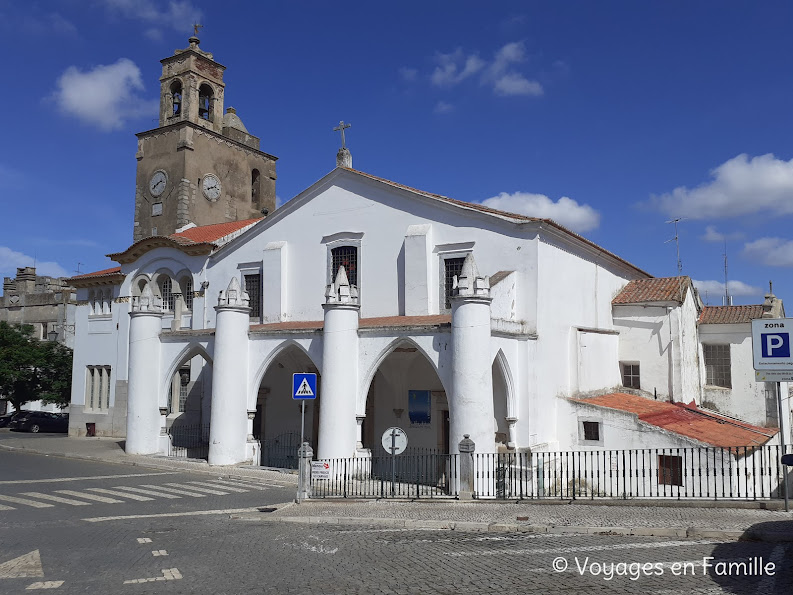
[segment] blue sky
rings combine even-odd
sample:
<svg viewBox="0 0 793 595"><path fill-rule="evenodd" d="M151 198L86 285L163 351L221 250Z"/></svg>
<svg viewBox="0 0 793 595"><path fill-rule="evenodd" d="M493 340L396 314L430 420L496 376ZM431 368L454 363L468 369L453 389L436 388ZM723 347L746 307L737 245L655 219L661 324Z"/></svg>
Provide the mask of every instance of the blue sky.
<svg viewBox="0 0 793 595"><path fill-rule="evenodd" d="M676 274L673 218L678 216L682 270L699 282L703 298L713 305L722 303L725 241L734 303L759 303L771 279L778 297L793 300L793 238L789 232L793 211L793 38L790 34L793 6L785 2L463 2L226 2L147 0L56 0L33 2L0 1L0 43L5 57L3 141L0 145L0 274L13 276L16 267L36 263L43 274L74 274L114 266L104 255L127 247L132 239L136 133L156 127L161 59L186 46L194 20L202 22L201 46L226 67L226 106L234 106L249 130L260 137L262 150L278 156L277 195L286 201L333 169L340 139L331 129L342 119L353 124L346 136L357 169L438 194L556 220L658 277Z"/></svg>

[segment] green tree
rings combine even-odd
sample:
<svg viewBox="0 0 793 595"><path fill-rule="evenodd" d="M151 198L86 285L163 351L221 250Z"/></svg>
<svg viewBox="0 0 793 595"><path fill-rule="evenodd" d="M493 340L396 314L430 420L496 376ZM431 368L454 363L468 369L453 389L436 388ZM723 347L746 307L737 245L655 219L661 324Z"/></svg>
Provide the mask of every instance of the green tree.
<svg viewBox="0 0 793 595"><path fill-rule="evenodd" d="M0 321L0 395L10 401L18 411L27 402L38 400L63 406L69 405L70 397L72 352L69 348L53 342L39 341L33 337L33 327L29 325L11 325Z"/></svg>

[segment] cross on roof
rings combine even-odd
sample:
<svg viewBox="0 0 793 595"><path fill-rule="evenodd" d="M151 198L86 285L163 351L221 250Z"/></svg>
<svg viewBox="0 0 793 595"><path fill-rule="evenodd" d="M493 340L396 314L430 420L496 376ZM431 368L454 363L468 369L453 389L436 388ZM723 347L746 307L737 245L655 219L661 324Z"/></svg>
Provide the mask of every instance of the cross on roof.
<svg viewBox="0 0 793 595"><path fill-rule="evenodd" d="M203 25L196 23L195 23L192 25L194 29L194 34L197 38L198 34L198 29L204 27Z"/></svg>
<svg viewBox="0 0 793 595"><path fill-rule="evenodd" d="M340 131L341 135L342 145L342 149L346 149L345 138L344 130L352 126L350 125L352 124L346 123L342 120L340 122L338 127L334 127L333 131Z"/></svg>

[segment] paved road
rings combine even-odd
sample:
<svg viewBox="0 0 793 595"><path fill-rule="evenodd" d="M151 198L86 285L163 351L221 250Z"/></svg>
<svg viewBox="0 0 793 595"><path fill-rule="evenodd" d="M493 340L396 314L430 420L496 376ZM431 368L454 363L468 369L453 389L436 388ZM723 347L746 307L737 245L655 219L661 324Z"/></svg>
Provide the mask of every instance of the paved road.
<svg viewBox="0 0 793 595"><path fill-rule="evenodd" d="M216 594L261 593L415 594L432 593L640 593L645 595L790 594L793 590L793 544L719 542L712 540L678 540L600 535L513 534L505 535L264 522L236 519L233 510L259 509L293 498L293 487L251 480L221 479L206 474L176 473L0 451L0 548L0 593L27 593L39 590L60 594L87 593L207 593Z"/></svg>

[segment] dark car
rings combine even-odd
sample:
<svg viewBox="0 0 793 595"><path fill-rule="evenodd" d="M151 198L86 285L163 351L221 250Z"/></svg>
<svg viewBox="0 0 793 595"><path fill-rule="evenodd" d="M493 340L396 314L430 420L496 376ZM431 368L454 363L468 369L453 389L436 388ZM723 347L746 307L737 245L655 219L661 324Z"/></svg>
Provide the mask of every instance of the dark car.
<svg viewBox="0 0 793 595"><path fill-rule="evenodd" d="M60 432L64 433L68 432L68 414L34 411L36 412L22 412L8 424L9 429L20 431L29 431L34 433L43 432Z"/></svg>
<svg viewBox="0 0 793 595"><path fill-rule="evenodd" d="M23 412L14 412L8 413L0 416L0 428L6 427L12 420L19 416Z"/></svg>

